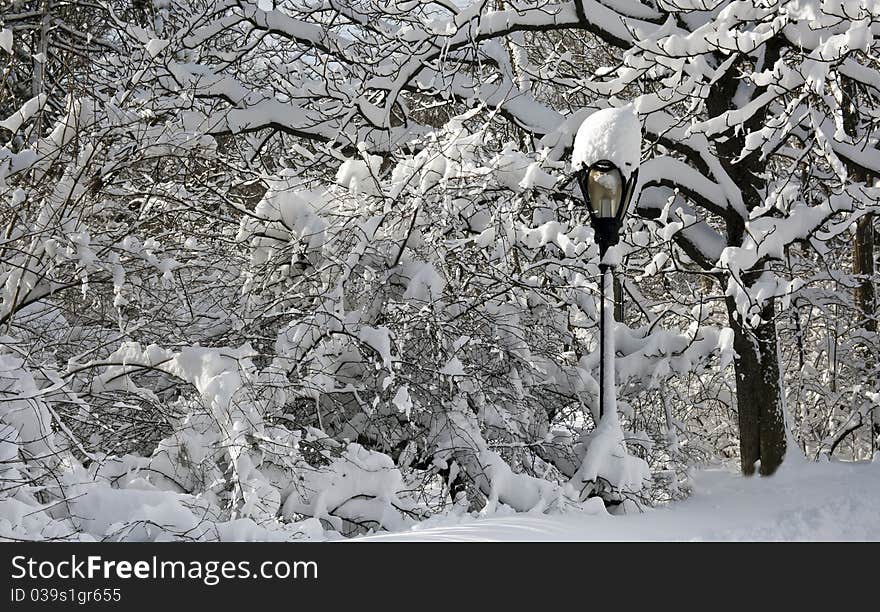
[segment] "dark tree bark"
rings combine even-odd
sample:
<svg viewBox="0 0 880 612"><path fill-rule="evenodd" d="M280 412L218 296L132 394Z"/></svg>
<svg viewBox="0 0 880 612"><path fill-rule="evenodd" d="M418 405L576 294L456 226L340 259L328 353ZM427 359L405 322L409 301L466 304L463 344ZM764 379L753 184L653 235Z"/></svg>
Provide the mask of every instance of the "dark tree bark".
<svg viewBox="0 0 880 612"><path fill-rule="evenodd" d="M624 309L625 301L625 297L623 294L623 288L622 281L619 274L614 275L613 289L614 299L614 310L613 317L616 322L625 322L625 313Z"/></svg>
<svg viewBox="0 0 880 612"><path fill-rule="evenodd" d="M853 257L853 273L860 277L860 282L854 291L855 302L865 321L864 328L869 331L876 332L878 327L877 322L877 307L874 283L874 247L875 241L873 223L873 215L866 215L857 221Z"/></svg>
<svg viewBox="0 0 880 612"><path fill-rule="evenodd" d="M782 462L786 451L786 438L785 423L781 400L782 394L777 353L777 340L775 320L775 307L771 301L761 311L762 323L751 330L734 315L736 308L731 298L727 298L730 325L734 332L734 349L737 355L734 360L736 380L738 419L740 439L741 467L744 474L749 475L754 473L756 462L760 461L760 474L767 475L773 474Z"/></svg>
<svg viewBox="0 0 880 612"><path fill-rule="evenodd" d="M877 332L876 305L876 297L874 285L874 240L873 215L868 214L857 221L853 252L853 273L861 279L854 291L855 303L865 321L864 329ZM848 136L859 139L859 116L856 110L859 103L859 85L854 81L846 78L843 89L847 103L843 104L844 116L844 129ZM847 170L852 181L868 184L872 177L865 169L851 162L846 162Z"/></svg>
<svg viewBox="0 0 880 612"><path fill-rule="evenodd" d="M874 214L868 214L857 221L853 247L853 273L858 279L858 283L853 292L854 302L863 327L867 331L876 333L878 329L876 294L874 284ZM843 105L844 113L844 129L847 134L855 139L859 139L859 116L856 110L859 103L859 85L853 80L845 79L843 89L848 103ZM850 162L846 162L848 172L852 182L870 183L872 176L862 167ZM865 371L870 379L866 381L869 388L877 389L877 382L871 374L874 368L874 353L868 346L865 355ZM876 451L880 446L880 417L875 410L871 415L872 446ZM832 452L840 440L836 440ZM849 432L845 432L841 439Z"/></svg>
<svg viewBox="0 0 880 612"><path fill-rule="evenodd" d="M861 277L861 281L854 291L855 303L863 318L865 330L876 333L878 329L878 316L876 294L874 284L875 265L874 256L875 234L873 225L874 215L866 215L857 222L853 256L853 273ZM871 430L872 446L875 451L880 450L880 409L875 408L871 415ZM872 373L874 369L874 352L867 350L865 368L872 380L866 381L869 388L878 389L878 382Z"/></svg>

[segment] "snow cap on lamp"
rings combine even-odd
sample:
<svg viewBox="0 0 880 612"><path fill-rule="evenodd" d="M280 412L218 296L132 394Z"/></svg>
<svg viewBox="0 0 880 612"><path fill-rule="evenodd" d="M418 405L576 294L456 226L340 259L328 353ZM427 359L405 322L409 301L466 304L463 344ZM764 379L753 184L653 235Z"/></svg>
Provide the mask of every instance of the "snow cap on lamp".
<svg viewBox="0 0 880 612"><path fill-rule="evenodd" d="M620 108L609 108L598 110L585 119L579 128L574 141L574 148L572 157L573 169L577 171L584 167L588 167L601 160L610 161L619 168L625 180L629 179L633 172L639 165L641 149L641 125L631 104Z"/></svg>

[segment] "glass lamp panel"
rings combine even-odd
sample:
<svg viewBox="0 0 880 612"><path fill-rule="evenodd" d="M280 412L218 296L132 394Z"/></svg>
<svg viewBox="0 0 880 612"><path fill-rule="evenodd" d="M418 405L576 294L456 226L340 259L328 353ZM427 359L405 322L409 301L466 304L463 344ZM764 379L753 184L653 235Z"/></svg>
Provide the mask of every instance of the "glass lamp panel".
<svg viewBox="0 0 880 612"><path fill-rule="evenodd" d="M595 215L600 218L614 218L620 205L623 192L623 180L620 172L617 168L603 169L594 167L589 172L587 182L590 204Z"/></svg>

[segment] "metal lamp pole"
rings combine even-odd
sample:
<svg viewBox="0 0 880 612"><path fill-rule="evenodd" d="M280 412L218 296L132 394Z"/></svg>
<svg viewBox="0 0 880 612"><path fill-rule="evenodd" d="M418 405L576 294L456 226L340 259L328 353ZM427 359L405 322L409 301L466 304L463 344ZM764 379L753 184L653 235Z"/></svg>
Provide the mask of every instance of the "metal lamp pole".
<svg viewBox="0 0 880 612"><path fill-rule="evenodd" d="M614 390L616 372L614 359L615 355L614 338L610 334L613 324L613 273L616 266L600 263L599 268L601 276L600 286L601 290L600 309L600 378L599 401L599 415L601 419L609 408L613 410L616 409L616 400L614 406L608 406L608 397ZM611 308L606 305L608 301L612 302Z"/></svg>
<svg viewBox="0 0 880 612"><path fill-rule="evenodd" d="M614 340L611 333L613 326L613 277L615 262L606 260L607 249L619 242L619 233L633 193L638 173L636 168L627 179L615 164L607 160L599 160L591 165L580 169L577 173L577 179L586 201L595 237L599 247L601 280L600 323L600 370L599 415L601 419L608 411L616 410L615 379L615 357ZM605 303L611 301L611 307Z"/></svg>

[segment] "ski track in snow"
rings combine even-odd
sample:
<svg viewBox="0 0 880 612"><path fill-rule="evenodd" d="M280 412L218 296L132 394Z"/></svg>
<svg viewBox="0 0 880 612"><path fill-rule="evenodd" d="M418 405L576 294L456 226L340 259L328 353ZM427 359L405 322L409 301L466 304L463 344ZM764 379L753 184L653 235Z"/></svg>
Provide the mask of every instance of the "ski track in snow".
<svg viewBox="0 0 880 612"><path fill-rule="evenodd" d="M456 519L442 518L427 521L406 532L362 536L361 541L748 541L880 540L880 462L869 463L799 463L783 466L773 478L747 477L722 469L702 470L695 477L695 491L689 499L661 508L624 516L577 514L572 513L555 515L521 514L475 518L467 516Z"/></svg>

